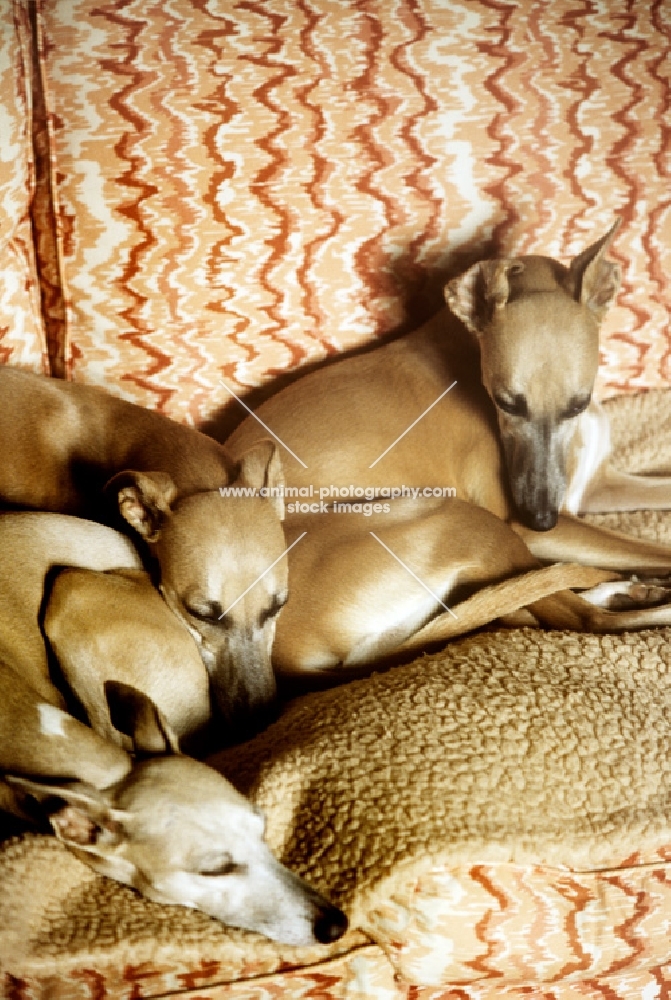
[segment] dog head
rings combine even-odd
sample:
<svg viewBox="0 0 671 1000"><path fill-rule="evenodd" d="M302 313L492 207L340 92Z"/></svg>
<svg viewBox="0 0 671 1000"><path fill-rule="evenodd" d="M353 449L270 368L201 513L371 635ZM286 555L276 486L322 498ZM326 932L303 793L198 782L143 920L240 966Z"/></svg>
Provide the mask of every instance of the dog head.
<svg viewBox="0 0 671 1000"><path fill-rule="evenodd" d="M344 933L347 923L345 915L305 882L278 862L264 841L264 815L211 767L175 752L176 739L153 703L133 687L111 684L109 692L113 721L131 736L137 753L157 754L131 765L124 777L101 789L83 781L41 781L10 775L5 777L15 796L39 802L58 838L81 860L98 872L133 887L151 900L198 909L229 925L256 931L286 944L309 945L334 941Z"/></svg>
<svg viewBox="0 0 671 1000"><path fill-rule="evenodd" d="M621 276L618 265L604 258L620 221L601 239L586 249L566 267L549 257L531 256L482 261L446 286L445 295L449 307L476 336L480 344L482 381L496 409L510 489L520 519L533 530L547 530L555 526L567 487L567 453L577 422L590 404L599 358L599 325L617 293Z"/></svg>
<svg viewBox="0 0 671 1000"><path fill-rule="evenodd" d="M114 477L106 489L115 491L121 514L144 540L156 562L159 587L169 607L188 628L196 642L210 677L214 700L223 717L233 726L256 723L275 695L275 681L270 659L276 618L288 596L288 561L282 555L286 547L282 528L283 502L279 495L283 481L279 457L272 441L262 441L241 458L236 481L217 490L180 496L168 474L124 472Z"/></svg>

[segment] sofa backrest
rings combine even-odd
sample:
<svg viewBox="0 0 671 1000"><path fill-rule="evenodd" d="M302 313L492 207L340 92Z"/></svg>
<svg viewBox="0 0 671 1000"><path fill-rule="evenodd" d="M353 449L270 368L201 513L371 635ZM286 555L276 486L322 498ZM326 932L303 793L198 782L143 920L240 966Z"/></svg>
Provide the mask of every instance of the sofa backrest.
<svg viewBox="0 0 671 1000"><path fill-rule="evenodd" d="M664 264L670 234L668 180L668 18L662 4L597 3L469 0L395 0L394 4L290 0L239 4L173 0L168 4L102 4L97 0L15 0L0 12L2 152L0 186L5 277L0 295L0 360L40 368L47 352L52 373L94 383L185 421L205 421L232 403L222 379L238 394L273 381L280 374L374 340L439 308L443 281L477 259L498 253L545 252L567 259L624 217L612 254L623 264L624 287L605 324L599 394L663 385L669 379L669 287ZM30 208L38 265L33 263Z"/></svg>

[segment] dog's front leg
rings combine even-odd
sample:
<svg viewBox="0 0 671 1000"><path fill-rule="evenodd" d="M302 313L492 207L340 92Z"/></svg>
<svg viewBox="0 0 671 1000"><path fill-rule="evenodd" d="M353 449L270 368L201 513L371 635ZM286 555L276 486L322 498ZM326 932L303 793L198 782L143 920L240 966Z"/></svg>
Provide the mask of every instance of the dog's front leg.
<svg viewBox="0 0 671 1000"><path fill-rule="evenodd" d="M591 482L580 504L580 513L594 513L648 509L659 510L671 509L671 476L651 476L635 475L619 471L605 465L597 478Z"/></svg>
<svg viewBox="0 0 671 1000"><path fill-rule="evenodd" d="M534 556L544 562L575 562L621 572L662 573L671 572L671 547L655 542L640 539L593 525L569 515L561 514L555 527L548 532L535 532L518 523L511 524L517 534L523 539Z"/></svg>

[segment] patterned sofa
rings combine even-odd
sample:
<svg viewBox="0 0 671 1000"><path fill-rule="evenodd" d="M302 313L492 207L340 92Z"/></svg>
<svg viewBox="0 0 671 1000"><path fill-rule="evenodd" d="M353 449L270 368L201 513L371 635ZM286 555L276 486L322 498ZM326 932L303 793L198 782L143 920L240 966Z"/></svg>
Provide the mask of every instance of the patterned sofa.
<svg viewBox="0 0 671 1000"><path fill-rule="evenodd" d="M439 306L444 278L491 254L541 251L568 258L623 218L612 253L623 266L623 289L605 324L598 391L611 410L620 464L637 471L671 470L669 246L671 242L671 10L664 0L162 0L3 0L0 17L0 362L90 383L225 437L243 414L232 392L253 404L296 371L423 319ZM348 909L352 930L332 947L293 950L220 925L199 914L154 904L88 871L49 837L13 838L0 849L0 994L10 1000L89 1000L105 998L428 1000L663 998L671 995L671 694L671 630L602 638L521 630L482 632L407 666L291 703L276 724L252 742L218 756L217 765L268 811L270 842L280 856ZM670 516L643 512L598 520L671 543Z"/></svg>

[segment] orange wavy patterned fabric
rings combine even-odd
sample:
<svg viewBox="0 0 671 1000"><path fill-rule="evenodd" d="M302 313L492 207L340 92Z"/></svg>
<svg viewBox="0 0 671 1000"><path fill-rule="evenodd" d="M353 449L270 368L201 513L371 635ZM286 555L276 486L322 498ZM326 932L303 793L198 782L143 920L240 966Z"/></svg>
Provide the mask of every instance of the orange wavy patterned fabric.
<svg viewBox="0 0 671 1000"><path fill-rule="evenodd" d="M32 59L30 23L25 5L4 2L0 8L0 261L0 363L8 363L45 373L47 354L45 334L41 316L40 299L31 228L30 209L35 180L31 135L32 107Z"/></svg>
<svg viewBox="0 0 671 1000"><path fill-rule="evenodd" d="M547 252L567 259L602 234L619 213L625 221L613 251L624 267L624 287L605 327L600 395L667 384L670 374L669 48L671 8L661 0L636 5L626 0L255 0L225 3L203 0L37 0L58 243L57 270L64 292L64 313L50 316L53 367L185 420L200 421L231 401L221 377L238 393L268 381L281 372L373 339L437 306L440 279L493 252ZM54 274L54 261L42 260L44 272Z"/></svg>

